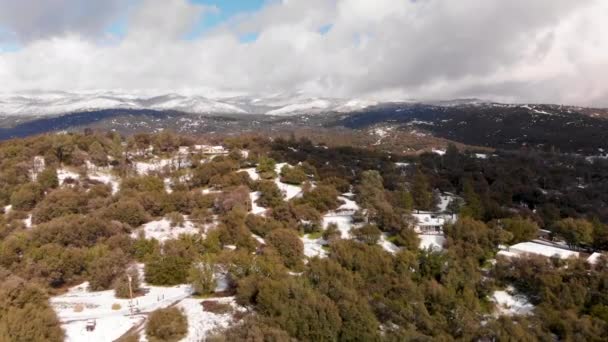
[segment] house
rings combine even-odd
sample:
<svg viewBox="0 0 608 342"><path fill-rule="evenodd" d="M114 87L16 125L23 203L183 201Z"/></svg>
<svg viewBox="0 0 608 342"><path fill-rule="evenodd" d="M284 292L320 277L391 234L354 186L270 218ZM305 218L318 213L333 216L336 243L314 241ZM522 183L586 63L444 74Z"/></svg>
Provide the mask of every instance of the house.
<svg viewBox="0 0 608 342"><path fill-rule="evenodd" d="M523 242L513 245L504 250L499 251L497 255L502 255L506 257L519 257L523 255L530 254L547 257L556 257L562 259L566 259L570 257L580 257L578 252L569 250L561 246L536 240L535 241Z"/></svg>
<svg viewBox="0 0 608 342"><path fill-rule="evenodd" d="M432 212L427 212L419 211L411 215L416 219L415 231L420 234L442 234L444 225L455 221L454 215L444 214Z"/></svg>
<svg viewBox="0 0 608 342"><path fill-rule="evenodd" d="M210 155L226 155L230 152L222 146L196 145L194 146L195 150L201 151L203 154Z"/></svg>

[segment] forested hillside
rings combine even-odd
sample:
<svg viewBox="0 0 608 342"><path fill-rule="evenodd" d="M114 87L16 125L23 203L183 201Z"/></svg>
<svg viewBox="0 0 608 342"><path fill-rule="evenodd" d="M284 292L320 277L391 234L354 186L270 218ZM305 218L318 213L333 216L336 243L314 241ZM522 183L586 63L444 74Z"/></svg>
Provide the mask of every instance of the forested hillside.
<svg viewBox="0 0 608 342"><path fill-rule="evenodd" d="M145 335L149 341L410 341L512 341L603 341L608 331L608 160L534 150L461 152L452 144L446 150L412 156L354 147L330 147L307 140L238 135L215 138L179 135L167 131L129 136L89 131L85 133L49 134L0 143L0 341L62 341L65 337L85 339L98 333L131 342ZM541 240L549 247L570 253L570 257L517 252L516 245ZM425 235L420 215L427 215L431 222L442 218L441 229ZM84 323L93 320L96 326L93 332L84 331Z"/></svg>

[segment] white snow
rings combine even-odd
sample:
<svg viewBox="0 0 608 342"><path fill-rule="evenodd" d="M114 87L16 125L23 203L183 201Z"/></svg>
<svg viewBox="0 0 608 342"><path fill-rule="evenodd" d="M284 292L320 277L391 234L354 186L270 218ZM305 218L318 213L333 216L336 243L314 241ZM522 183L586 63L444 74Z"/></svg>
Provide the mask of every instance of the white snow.
<svg viewBox="0 0 608 342"><path fill-rule="evenodd" d="M32 168L30 171L30 177L32 181L36 181L37 179L38 174L44 170L45 168L45 160L43 156L35 156L33 159Z"/></svg>
<svg viewBox="0 0 608 342"><path fill-rule="evenodd" d="M187 157L178 155L170 159L153 158L153 159L146 161L141 161L135 162L134 166L136 171L140 175L146 175L155 172L161 171L166 168L173 170L185 168L191 166L191 161Z"/></svg>
<svg viewBox="0 0 608 342"><path fill-rule="evenodd" d="M305 102L286 105L286 106L269 111L265 114L272 115L283 115L309 111L314 112L325 110L331 106L330 102L326 100L318 99L312 99L309 101Z"/></svg>
<svg viewBox="0 0 608 342"><path fill-rule="evenodd" d="M312 239L307 236L302 237L301 239L304 245L304 254L308 257L318 257L322 258L327 257L327 251L322 247L327 243L322 238Z"/></svg>
<svg viewBox="0 0 608 342"><path fill-rule="evenodd" d="M63 324L62 327L65 332L65 342L100 341L113 341L119 338L132 328L143 323L145 319L145 317L141 315L135 316L116 316L100 318L95 320L96 325L94 331L86 331L86 320L78 320Z"/></svg>
<svg viewBox="0 0 608 342"><path fill-rule="evenodd" d="M358 204L353 200L352 200L347 197L344 196L348 194L345 194L341 196L338 196L338 199L344 202L336 211L339 212L351 212L351 214L359 210L360 208Z"/></svg>
<svg viewBox="0 0 608 342"><path fill-rule="evenodd" d="M410 165L410 163L402 162L396 162L394 163L397 168L404 168Z"/></svg>
<svg viewBox="0 0 608 342"><path fill-rule="evenodd" d="M364 109L368 107L373 106L378 104L378 102L376 101L361 99L354 99L348 101L342 105L339 106L334 109L338 112L349 112Z"/></svg>
<svg viewBox="0 0 608 342"><path fill-rule="evenodd" d="M511 246L505 251L500 251L496 254L511 257L518 257L522 255L529 254L533 254L548 257L553 257L555 256L559 258L564 259L571 257L578 257L580 253L548 245L534 242L523 242Z"/></svg>
<svg viewBox="0 0 608 342"><path fill-rule="evenodd" d="M350 231L353 226L352 219L352 215L347 215L331 212L323 216L322 225L323 223L323 229L327 229L328 225L334 223L338 226L337 227L341 234L341 238L346 239L352 238Z"/></svg>
<svg viewBox="0 0 608 342"><path fill-rule="evenodd" d="M255 202L260 198L261 193L258 191L250 193L250 197L252 205L252 208L251 213L258 215L265 213L267 209L260 206Z"/></svg>
<svg viewBox="0 0 608 342"><path fill-rule="evenodd" d="M172 182L171 178L164 178L163 181L165 191L170 194L171 193L173 192L172 187Z"/></svg>
<svg viewBox="0 0 608 342"><path fill-rule="evenodd" d="M256 181L260 179L260 177L256 170L256 168L245 168L247 169L242 169L238 171L241 172L247 172L247 173L251 179L251 180Z"/></svg>
<svg viewBox="0 0 608 342"><path fill-rule="evenodd" d="M12 208L12 205L8 205L4 207L4 214L7 215L11 212Z"/></svg>
<svg viewBox="0 0 608 342"><path fill-rule="evenodd" d="M394 254L398 253L401 249L393 243L387 240L386 235L387 234L382 234L378 243L383 249L392 254Z"/></svg>
<svg viewBox="0 0 608 342"><path fill-rule="evenodd" d="M87 177L92 180L100 182L104 184L110 185L112 190L112 194L117 194L120 189L120 183L119 178L113 175L108 171L97 171L88 174Z"/></svg>
<svg viewBox="0 0 608 342"><path fill-rule="evenodd" d="M418 236L420 239L419 249L431 249L434 251L442 251L443 249L443 245L445 242L445 237L442 235L435 235L419 234Z"/></svg>
<svg viewBox="0 0 608 342"><path fill-rule="evenodd" d="M186 337L181 340L181 342L197 342L205 340L208 334L215 329L227 328L233 320L232 313L220 314L205 311L202 305L203 300L191 298L187 298L178 303L177 307L182 309L188 320L188 333ZM223 297L221 298L217 298L207 299L222 303L229 304L235 308L234 297Z"/></svg>
<svg viewBox="0 0 608 342"><path fill-rule="evenodd" d="M441 156L442 156L446 154L446 150L438 149L434 149L433 147L432 152L433 153L437 154Z"/></svg>
<svg viewBox="0 0 608 342"><path fill-rule="evenodd" d="M455 197L449 194L443 194L441 195L440 196L440 202L438 205L438 209L440 212L444 212L446 211L448 206L453 199Z"/></svg>
<svg viewBox="0 0 608 342"><path fill-rule="evenodd" d="M496 303L496 309L499 314L508 316L515 315L526 315L531 313L534 308L533 304L530 304L525 296L521 295L512 295L513 289L509 289L506 291L500 290L493 293L491 300Z"/></svg>
<svg viewBox="0 0 608 342"><path fill-rule="evenodd" d="M263 245L265 245L266 244L265 239L264 239L258 235L254 234L252 234L252 237L259 243Z"/></svg>
<svg viewBox="0 0 608 342"><path fill-rule="evenodd" d="M64 168L61 168L57 170L57 174L59 185L63 185L67 178L68 179L78 180L80 179L80 175L79 174Z"/></svg>
<svg viewBox="0 0 608 342"><path fill-rule="evenodd" d="M29 214L26 219L23 220L23 222L26 228L28 229L32 227L32 214Z"/></svg>
<svg viewBox="0 0 608 342"><path fill-rule="evenodd" d="M597 252L593 252L587 259L587 261L589 264L596 265L599 260L599 259L602 255L602 253Z"/></svg>
<svg viewBox="0 0 608 342"><path fill-rule="evenodd" d="M192 291L190 285L180 285L172 287L165 287L149 286L143 282L142 287L147 288L148 292L143 295L133 299L133 306L141 311L132 318L128 299L121 299L115 298L113 290L93 292L88 291L88 283L86 282L69 289L67 293L50 298L51 304L66 331L66 341L79 341L102 342L111 341L121 336L142 320L144 315L157 309L167 307L191 295ZM98 325L92 333L82 329L88 319L94 319ZM119 304L121 309L115 310L111 309L113 304ZM83 311L77 312L74 308L81 307ZM143 265L138 266L142 269Z"/></svg>
<svg viewBox="0 0 608 342"><path fill-rule="evenodd" d="M143 231L145 239L155 239L162 243L165 241L172 239L177 239L181 234L192 235L200 234L199 229L194 226L194 224L186 219L182 225L172 228L169 220L165 218L147 223L140 228L131 233L132 238L138 238L140 231Z"/></svg>
<svg viewBox="0 0 608 342"><path fill-rule="evenodd" d="M477 153L475 155L476 158L481 159L487 159L488 157L488 155L487 154Z"/></svg>
<svg viewBox="0 0 608 342"><path fill-rule="evenodd" d="M281 170L284 166L293 167L286 163L277 163L275 166L275 171L278 177L274 181L277 186L283 194L285 200L288 201L293 198L300 196L302 194L302 190L301 186L298 186L284 183L280 181L280 174Z"/></svg>

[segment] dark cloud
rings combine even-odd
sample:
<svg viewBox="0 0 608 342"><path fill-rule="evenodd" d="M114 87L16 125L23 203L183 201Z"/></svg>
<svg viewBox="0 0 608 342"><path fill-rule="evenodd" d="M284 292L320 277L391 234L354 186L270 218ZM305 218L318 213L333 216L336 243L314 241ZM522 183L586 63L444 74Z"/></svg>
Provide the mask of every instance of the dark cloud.
<svg viewBox="0 0 608 342"><path fill-rule="evenodd" d="M14 39L21 42L26 42L74 33L86 36L96 36L102 33L107 26L114 20L131 0L104 0L100 1L96 0L0 0L0 27L5 32L4 39Z"/></svg>

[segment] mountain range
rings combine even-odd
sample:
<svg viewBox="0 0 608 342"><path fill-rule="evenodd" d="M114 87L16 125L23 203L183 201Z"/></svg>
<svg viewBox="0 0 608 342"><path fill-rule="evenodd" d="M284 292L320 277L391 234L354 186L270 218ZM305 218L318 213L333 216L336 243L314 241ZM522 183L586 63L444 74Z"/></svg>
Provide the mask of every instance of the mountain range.
<svg viewBox="0 0 608 342"><path fill-rule="evenodd" d="M119 93L109 92L88 92L82 93L60 92L28 92L9 94L0 94L0 115L9 116L41 116L110 109L159 110L169 110L197 114L258 114L281 115L303 114L329 112L348 112L362 109L378 104L377 101L361 99L345 99L312 97L300 95L274 95L262 97L249 96L209 97L194 95L185 95L174 93L158 95L150 95Z"/></svg>
<svg viewBox="0 0 608 342"><path fill-rule="evenodd" d="M608 110L547 104L504 104L472 99L418 102L414 101L393 101L383 102L364 99L346 99L311 97L300 95L276 95L263 97L239 96L209 97L173 94L155 96L110 92L70 93L64 92L28 92L28 93L0 95L0 140L51 132L76 131L86 128L102 131L115 130L125 134L159 131L169 129L182 134L230 134L247 133L269 135L285 135L297 131L308 136L322 132L326 136L348 138L348 145L356 138L362 146L377 145L397 151L416 151L452 142L486 148L513 149L528 148L551 149L594 156L608 151Z"/></svg>

